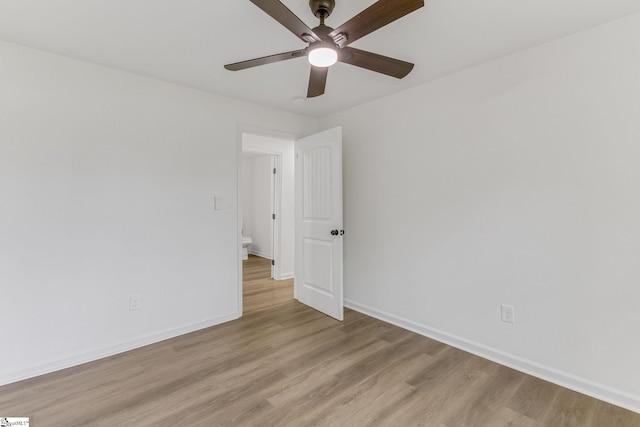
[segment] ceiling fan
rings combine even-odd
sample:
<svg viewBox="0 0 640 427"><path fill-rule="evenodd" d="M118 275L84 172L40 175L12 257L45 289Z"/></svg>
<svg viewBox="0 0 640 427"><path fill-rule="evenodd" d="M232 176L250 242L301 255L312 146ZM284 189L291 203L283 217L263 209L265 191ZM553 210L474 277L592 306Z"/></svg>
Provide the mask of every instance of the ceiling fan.
<svg viewBox="0 0 640 427"><path fill-rule="evenodd" d="M332 12L335 6L335 0L310 0L309 5L314 15L320 19L320 25L312 29L305 24L279 0L249 0L309 45L304 49L287 52L225 65L226 70L236 71L285 60L307 56L311 66L307 97L314 97L324 94L329 67L338 61L401 79L413 69L414 64L374 53L353 48L347 45L424 6L424 0L380 0L335 29L325 25L324 21Z"/></svg>

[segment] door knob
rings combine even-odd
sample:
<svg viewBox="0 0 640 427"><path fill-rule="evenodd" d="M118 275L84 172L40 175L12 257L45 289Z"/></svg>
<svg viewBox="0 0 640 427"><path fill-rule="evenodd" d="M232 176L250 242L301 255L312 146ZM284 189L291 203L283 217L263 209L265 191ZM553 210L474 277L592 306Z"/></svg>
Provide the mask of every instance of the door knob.
<svg viewBox="0 0 640 427"><path fill-rule="evenodd" d="M339 234L339 230L335 229L333 230L331 230L330 234L333 236L337 236Z"/></svg>

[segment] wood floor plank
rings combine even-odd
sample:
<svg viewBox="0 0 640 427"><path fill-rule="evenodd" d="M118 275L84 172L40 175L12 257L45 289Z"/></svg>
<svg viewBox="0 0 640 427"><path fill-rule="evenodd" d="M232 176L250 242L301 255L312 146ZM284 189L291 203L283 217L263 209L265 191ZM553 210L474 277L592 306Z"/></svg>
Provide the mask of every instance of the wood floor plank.
<svg viewBox="0 0 640 427"><path fill-rule="evenodd" d="M345 310L345 321L339 322L293 300L292 280L278 281L270 280L270 261L251 256L244 264L243 317L237 320L76 367L0 387L0 416L28 416L35 427L106 426L134 425L140 427L164 425L285 427L290 426L414 426L455 427L464 426L579 427L640 426L640 415L529 376L351 310Z"/></svg>
<svg viewBox="0 0 640 427"><path fill-rule="evenodd" d="M593 411L592 425L596 425L622 427L636 427L640 426L640 419L629 417L627 410L602 402L597 402Z"/></svg>
<svg viewBox="0 0 640 427"><path fill-rule="evenodd" d="M434 357L434 362L424 366L422 372L417 376L412 377L407 381L416 387L418 393L413 397L417 400L408 402L403 412L394 412L386 414L384 425L391 425L400 419L404 425L413 425L446 426L445 421L462 413L463 407L481 395L479 391L490 374L486 373L485 360L468 354L457 349L449 348L444 352Z"/></svg>
<svg viewBox="0 0 640 427"><path fill-rule="evenodd" d="M446 419L445 425L450 426L471 425L475 424L480 425L489 425L489 421L493 418L509 399L524 380L522 374L512 369L506 367L500 366L494 373L483 380L473 397L468 396L464 405L460 407L456 414Z"/></svg>
<svg viewBox="0 0 640 427"><path fill-rule="evenodd" d="M543 418L547 410L553 401L559 389L558 387L546 381L530 376L526 376L523 382L515 391L512 397L507 404L507 407L513 411L535 420L539 420Z"/></svg>
<svg viewBox="0 0 640 427"><path fill-rule="evenodd" d="M489 420L487 425L494 426L524 427L534 427L540 424L537 424L536 420L532 419L521 413L510 409L506 407L503 407L496 413L494 417Z"/></svg>
<svg viewBox="0 0 640 427"><path fill-rule="evenodd" d="M552 406L540 425L544 425L564 427L598 426L593 423L593 417L595 410L599 403L594 399L592 400L572 391L565 389L559 389L552 403ZM603 424L609 426L613 424Z"/></svg>

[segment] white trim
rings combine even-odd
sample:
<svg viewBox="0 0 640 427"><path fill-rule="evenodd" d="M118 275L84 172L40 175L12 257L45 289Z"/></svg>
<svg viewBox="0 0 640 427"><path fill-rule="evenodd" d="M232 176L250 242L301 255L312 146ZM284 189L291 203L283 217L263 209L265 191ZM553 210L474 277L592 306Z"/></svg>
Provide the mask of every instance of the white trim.
<svg viewBox="0 0 640 427"><path fill-rule="evenodd" d="M193 324L184 326L159 333L147 335L136 339L111 346L95 349L91 351L30 368L20 371L0 376L0 386L61 370L97 360L132 350L162 341L234 320L240 317L239 312L226 315Z"/></svg>
<svg viewBox="0 0 640 427"><path fill-rule="evenodd" d="M348 308L438 341L525 373L592 397L635 412L640 413L640 397L563 371L512 355L470 340L391 314L357 302L345 299L344 306Z"/></svg>
<svg viewBox="0 0 640 427"><path fill-rule="evenodd" d="M243 264L242 227L243 219L242 166L243 131L243 126L238 126L236 140L236 151L237 161L236 167L237 171L236 194L236 212L237 216L236 220L237 236L237 245L236 249L237 259L236 273L237 277L237 311L241 317L243 314Z"/></svg>
<svg viewBox="0 0 640 427"><path fill-rule="evenodd" d="M272 257L266 254L261 253L258 251L249 250L249 254L257 256L265 259L272 260Z"/></svg>
<svg viewBox="0 0 640 427"><path fill-rule="evenodd" d="M272 177L272 196L274 196L272 200L273 205L272 209L277 218L272 223L272 243L273 259L277 260L274 266L272 263L272 278L276 279L280 279L281 273L280 269L281 267L282 253L281 249L282 245L281 241L282 213L282 196L283 191L282 184L282 162L283 154L281 151L278 155L273 155L273 166L277 172Z"/></svg>

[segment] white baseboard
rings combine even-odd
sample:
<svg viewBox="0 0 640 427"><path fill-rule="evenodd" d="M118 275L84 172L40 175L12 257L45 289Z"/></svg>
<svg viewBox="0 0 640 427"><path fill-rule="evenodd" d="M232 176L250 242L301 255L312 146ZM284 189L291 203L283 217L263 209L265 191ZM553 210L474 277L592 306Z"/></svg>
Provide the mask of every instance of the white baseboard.
<svg viewBox="0 0 640 427"><path fill-rule="evenodd" d="M263 258L271 260L273 258L271 257L273 256L256 251L249 250L248 253Z"/></svg>
<svg viewBox="0 0 640 427"><path fill-rule="evenodd" d="M503 365L561 386L635 412L640 413L640 397L608 386L515 356L487 346L444 332L410 320L346 299L343 304L348 308L449 345Z"/></svg>
<svg viewBox="0 0 640 427"><path fill-rule="evenodd" d="M294 278L294 274L293 272L289 272L287 273L283 273L279 275L280 276L273 279L275 280L285 280ZM253 255L270 260L274 259L269 255L258 253L260 252L249 251L249 254Z"/></svg>
<svg viewBox="0 0 640 427"><path fill-rule="evenodd" d="M0 386L79 365L128 351L175 337L230 321L240 317L240 313L234 313L228 315L222 316L205 321L158 333L149 335L116 345L105 347L67 358L37 366L13 373L5 374L0 376Z"/></svg>

